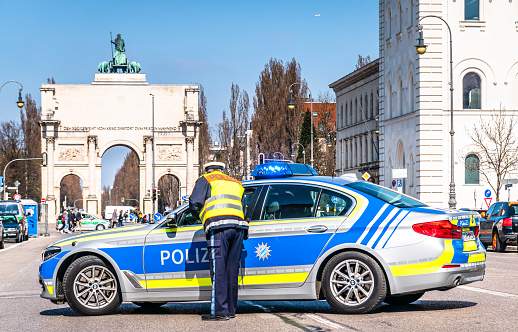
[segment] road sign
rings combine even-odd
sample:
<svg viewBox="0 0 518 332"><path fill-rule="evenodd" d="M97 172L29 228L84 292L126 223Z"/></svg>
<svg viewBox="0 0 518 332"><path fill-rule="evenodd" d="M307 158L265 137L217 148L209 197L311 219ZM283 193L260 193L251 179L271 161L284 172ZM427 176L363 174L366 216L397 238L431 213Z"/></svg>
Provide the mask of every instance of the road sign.
<svg viewBox="0 0 518 332"><path fill-rule="evenodd" d="M153 217L155 221L160 221L160 220L162 217L163 216L159 213L155 213Z"/></svg>
<svg viewBox="0 0 518 332"><path fill-rule="evenodd" d="M129 217L131 220L135 219L135 214L131 213L129 216Z"/></svg>
<svg viewBox="0 0 518 332"><path fill-rule="evenodd" d="M41 203L45 203L46 201L46 199L45 198L41 198Z"/></svg>
<svg viewBox="0 0 518 332"><path fill-rule="evenodd" d="M122 196L121 201L123 204L124 202L124 198Z"/></svg>
<svg viewBox="0 0 518 332"><path fill-rule="evenodd" d="M332 198L332 202L336 204L337 202L338 204L339 198L335 196L334 196Z"/></svg>
<svg viewBox="0 0 518 332"><path fill-rule="evenodd" d="M397 184L396 180L392 180L392 187L395 188Z"/></svg>
<svg viewBox="0 0 518 332"><path fill-rule="evenodd" d="M484 200L487 206L487 208L489 208L491 204L492 198L488 197L487 197L485 198L484 199Z"/></svg>
<svg viewBox="0 0 518 332"><path fill-rule="evenodd" d="M368 181L371 177L371 175L367 172L365 172L362 176L362 178L366 181Z"/></svg>
<svg viewBox="0 0 518 332"><path fill-rule="evenodd" d="M19 181L15 181L14 185L17 187L21 184Z"/></svg>
<svg viewBox="0 0 518 332"><path fill-rule="evenodd" d="M187 195L186 197L185 195L181 197L182 202L183 201L187 200Z"/></svg>
<svg viewBox="0 0 518 332"><path fill-rule="evenodd" d="M0 176L0 186L3 186L3 176Z"/></svg>
<svg viewBox="0 0 518 332"><path fill-rule="evenodd" d="M484 193L486 198L492 197L491 196L491 190L487 189L486 189Z"/></svg>
<svg viewBox="0 0 518 332"><path fill-rule="evenodd" d="M397 179L397 187L402 187L402 179Z"/></svg>
<svg viewBox="0 0 518 332"><path fill-rule="evenodd" d="M397 179L407 178L407 169L393 169L392 172L392 178Z"/></svg>
<svg viewBox="0 0 518 332"><path fill-rule="evenodd" d="M7 187L7 190L15 190L18 188L16 187Z"/></svg>
<svg viewBox="0 0 518 332"><path fill-rule="evenodd" d="M13 197L14 200L20 200L21 199L21 195L19 194L15 194Z"/></svg>

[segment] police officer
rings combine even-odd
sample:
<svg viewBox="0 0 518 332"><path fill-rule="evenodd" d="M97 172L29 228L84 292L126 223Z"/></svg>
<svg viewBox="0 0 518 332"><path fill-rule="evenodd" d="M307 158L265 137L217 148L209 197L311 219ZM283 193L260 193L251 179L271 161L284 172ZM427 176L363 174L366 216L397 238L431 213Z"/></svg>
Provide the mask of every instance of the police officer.
<svg viewBox="0 0 518 332"><path fill-rule="evenodd" d="M202 320L227 320L235 317L238 293L238 271L244 237L248 230L248 223L244 220L243 207L241 201L244 190L240 182L222 173L225 165L219 162L211 162L204 165L206 174L201 176L196 182L189 200L189 206L193 215L198 214L202 221L207 239L212 287L211 314L202 316Z"/></svg>

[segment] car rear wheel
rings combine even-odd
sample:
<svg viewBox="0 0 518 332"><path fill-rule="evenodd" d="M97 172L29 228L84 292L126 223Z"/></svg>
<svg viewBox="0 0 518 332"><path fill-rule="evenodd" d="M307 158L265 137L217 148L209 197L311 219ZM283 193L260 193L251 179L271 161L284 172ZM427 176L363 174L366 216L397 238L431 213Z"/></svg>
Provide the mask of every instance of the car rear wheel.
<svg viewBox="0 0 518 332"><path fill-rule="evenodd" d="M134 302L132 303L143 308L157 308L166 304L168 302Z"/></svg>
<svg viewBox="0 0 518 332"><path fill-rule="evenodd" d="M424 291L420 293L411 294L399 295L390 295L386 296L384 302L391 305L406 305L416 301L424 295Z"/></svg>
<svg viewBox="0 0 518 332"><path fill-rule="evenodd" d="M83 256L73 262L67 269L64 276L63 281L66 299L72 309L82 315L103 315L113 313L119 306L121 302L121 295L116 276L112 269L105 264L102 260L94 256Z"/></svg>
<svg viewBox="0 0 518 332"><path fill-rule="evenodd" d="M493 234L493 238L492 242L493 250L496 252L504 252L507 246L504 242L500 241L499 236L498 238L498 233L496 230Z"/></svg>
<svg viewBox="0 0 518 332"><path fill-rule="evenodd" d="M368 313L378 308L381 304L386 296L387 290L386 281L381 268L375 260L364 254L356 252L346 252L333 257L325 266L323 274L323 288L325 297L328 303L339 313L354 314Z"/></svg>
<svg viewBox="0 0 518 332"><path fill-rule="evenodd" d="M15 243L20 243L22 241L22 237L21 233L18 233L15 240Z"/></svg>
<svg viewBox="0 0 518 332"><path fill-rule="evenodd" d="M0 249L4 249L4 245L5 247L4 242L4 236L2 233L2 238L0 242Z"/></svg>
<svg viewBox="0 0 518 332"><path fill-rule="evenodd" d="M105 228L105 226L101 224L100 224L96 226L96 230L104 230Z"/></svg>

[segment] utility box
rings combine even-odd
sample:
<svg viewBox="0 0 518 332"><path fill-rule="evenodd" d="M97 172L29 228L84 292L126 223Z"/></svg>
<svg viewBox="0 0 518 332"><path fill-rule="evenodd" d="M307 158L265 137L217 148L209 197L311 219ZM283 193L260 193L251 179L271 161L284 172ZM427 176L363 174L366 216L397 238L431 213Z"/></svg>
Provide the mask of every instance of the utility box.
<svg viewBox="0 0 518 332"><path fill-rule="evenodd" d="M33 200L27 199L24 199L20 200L21 203L24 207L26 216L28 223L29 228L28 231L28 235L38 235L38 227L37 229L38 223L38 203Z"/></svg>

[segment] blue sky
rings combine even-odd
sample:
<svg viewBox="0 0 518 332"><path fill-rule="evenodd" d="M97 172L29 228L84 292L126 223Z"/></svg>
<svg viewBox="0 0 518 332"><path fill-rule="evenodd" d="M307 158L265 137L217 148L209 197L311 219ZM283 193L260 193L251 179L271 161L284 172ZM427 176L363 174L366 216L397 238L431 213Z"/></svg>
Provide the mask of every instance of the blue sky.
<svg viewBox="0 0 518 332"><path fill-rule="evenodd" d="M0 0L0 85L9 80L20 81L24 87L23 93L31 93L40 106L39 86L52 76L60 84L87 84L92 82L99 62L111 59L110 34L121 33L126 45L126 55L129 60L139 62L150 84L180 84L199 83L204 86L208 102L209 124L213 128L220 121L223 109L228 109L231 84L235 83L248 92L251 101L260 72L272 56L285 62L295 58L301 65L302 73L314 95L327 90L329 84L353 70L358 54L370 55L373 60L378 57L378 0L264 1L123 1L50 1ZM15 104L19 85L9 83L0 91L0 121L19 120L19 111ZM111 183L115 171L121 164L126 150L118 148L124 152L108 151L103 160L103 185Z"/></svg>

